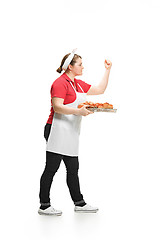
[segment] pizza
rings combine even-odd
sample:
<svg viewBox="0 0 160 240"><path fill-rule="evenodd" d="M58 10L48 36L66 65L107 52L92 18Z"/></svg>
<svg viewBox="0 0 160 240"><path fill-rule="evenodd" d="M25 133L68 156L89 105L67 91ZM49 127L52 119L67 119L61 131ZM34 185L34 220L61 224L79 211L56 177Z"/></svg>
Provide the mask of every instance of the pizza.
<svg viewBox="0 0 160 240"><path fill-rule="evenodd" d="M98 108L109 109L113 109L113 105L108 103L109 102L101 103L95 103L88 101L85 102L78 105L78 108L80 108L84 106L87 106L87 108Z"/></svg>

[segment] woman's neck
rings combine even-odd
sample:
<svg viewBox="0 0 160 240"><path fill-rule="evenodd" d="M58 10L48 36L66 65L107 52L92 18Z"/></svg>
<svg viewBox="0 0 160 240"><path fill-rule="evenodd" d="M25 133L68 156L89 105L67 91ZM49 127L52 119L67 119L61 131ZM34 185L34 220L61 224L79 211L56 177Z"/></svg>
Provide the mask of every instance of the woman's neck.
<svg viewBox="0 0 160 240"><path fill-rule="evenodd" d="M71 72L66 71L65 74L74 82L75 75Z"/></svg>

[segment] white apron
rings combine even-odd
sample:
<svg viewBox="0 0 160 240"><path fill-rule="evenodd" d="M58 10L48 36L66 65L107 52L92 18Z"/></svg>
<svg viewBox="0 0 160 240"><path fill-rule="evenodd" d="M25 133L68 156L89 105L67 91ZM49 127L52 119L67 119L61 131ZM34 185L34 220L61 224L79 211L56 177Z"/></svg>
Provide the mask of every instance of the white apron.
<svg viewBox="0 0 160 240"><path fill-rule="evenodd" d="M63 155L72 156L78 156L79 144L79 137L81 124L82 116L78 116L73 114L68 114L70 115L55 113L54 111L54 114L50 133L46 147L46 151L48 151L58 153ZM81 89L82 93L76 91L71 82L70 83L74 90L76 94L76 99L73 103L67 104L65 105L73 108L77 108L79 104L80 104L86 101L86 94L78 83L77 83Z"/></svg>

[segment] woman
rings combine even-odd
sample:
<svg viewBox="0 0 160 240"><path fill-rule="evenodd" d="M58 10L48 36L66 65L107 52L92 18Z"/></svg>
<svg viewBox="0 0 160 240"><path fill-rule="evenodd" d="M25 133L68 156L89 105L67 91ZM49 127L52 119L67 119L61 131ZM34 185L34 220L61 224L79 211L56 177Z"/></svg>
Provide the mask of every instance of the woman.
<svg viewBox="0 0 160 240"><path fill-rule="evenodd" d="M61 215L62 211L53 208L50 203L50 190L53 178L60 165L62 158L67 170L67 183L71 197L75 206L74 209L75 212L97 212L98 208L90 206L85 202L82 194L80 188L78 173L79 165L78 157L79 137L81 120L82 116L86 116L93 113L91 111L87 110L85 105L81 108L77 108L79 104L86 101L86 95L96 95L103 94L107 86L110 71L112 63L106 59L104 63L106 69L103 77L98 86L93 86L75 78L77 76L81 75L84 68L82 64L82 57L74 53L76 49L63 57L60 67L56 71L60 73L64 70L65 72L58 78L54 81L51 87L51 112L45 128L44 136L45 136L47 142L46 147L46 165L40 180L40 191L39 196L41 205L38 211L39 214L52 215Z"/></svg>

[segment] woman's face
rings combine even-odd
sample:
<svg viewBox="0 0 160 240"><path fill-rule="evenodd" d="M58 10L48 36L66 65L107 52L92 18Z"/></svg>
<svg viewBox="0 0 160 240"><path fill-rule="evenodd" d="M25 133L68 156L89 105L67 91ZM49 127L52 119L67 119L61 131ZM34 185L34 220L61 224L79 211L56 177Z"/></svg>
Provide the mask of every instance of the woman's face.
<svg viewBox="0 0 160 240"><path fill-rule="evenodd" d="M79 76L77 75L82 75L83 73L82 72L84 68L82 64L82 60L83 59L79 58L75 61L77 62L73 65L75 66L69 65L70 67L69 68L74 75Z"/></svg>

